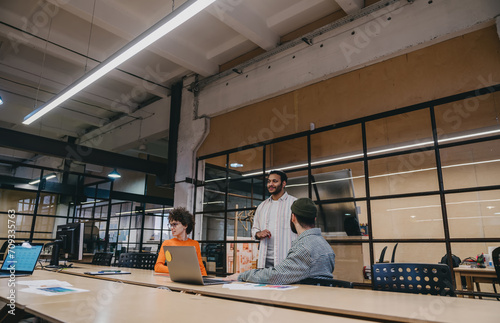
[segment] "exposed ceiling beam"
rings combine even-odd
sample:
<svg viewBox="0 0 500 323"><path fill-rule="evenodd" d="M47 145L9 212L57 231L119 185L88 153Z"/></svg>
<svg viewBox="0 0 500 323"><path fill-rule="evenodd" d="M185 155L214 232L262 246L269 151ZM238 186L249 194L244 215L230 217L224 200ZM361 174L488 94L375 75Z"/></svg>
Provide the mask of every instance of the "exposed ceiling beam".
<svg viewBox="0 0 500 323"><path fill-rule="evenodd" d="M345 12L349 15L353 14L361 10L364 6L364 0L335 0L344 11Z"/></svg>
<svg viewBox="0 0 500 323"><path fill-rule="evenodd" d="M57 2L63 9L76 15L81 18L91 22L92 18L95 25L124 39L128 42L132 40L143 31L150 27L147 22L145 22L138 16L130 14L122 10L118 16L116 13L117 8L111 3L104 1L100 1L93 16L91 7L86 0L72 0L74 1L62 3ZM196 52L191 48L169 36L162 38L146 49L174 63L203 76L207 76L215 74L218 70L218 65L209 61L203 54ZM170 13L166 11L165 15ZM49 0L53 2L56 0Z"/></svg>
<svg viewBox="0 0 500 323"><path fill-rule="evenodd" d="M279 43L280 39L279 35L270 30L264 19L248 7L243 2L233 6L228 6L228 8L220 8L217 4L210 7L208 10L211 14L222 22L227 25L240 34L247 38L260 47L266 50L274 49Z"/></svg>
<svg viewBox="0 0 500 323"><path fill-rule="evenodd" d="M267 25L270 27L277 25L296 16L309 9L325 1L326 0L303 0L291 6L268 18L267 21Z"/></svg>

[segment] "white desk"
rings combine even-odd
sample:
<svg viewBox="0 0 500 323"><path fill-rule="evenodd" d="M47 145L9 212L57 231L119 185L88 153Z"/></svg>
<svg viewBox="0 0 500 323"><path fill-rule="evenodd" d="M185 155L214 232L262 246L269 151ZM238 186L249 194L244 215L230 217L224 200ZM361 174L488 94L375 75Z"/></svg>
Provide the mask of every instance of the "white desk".
<svg viewBox="0 0 500 323"><path fill-rule="evenodd" d="M183 293L172 292L160 289L76 276L37 270L31 277L19 277L16 281L31 280L44 280L53 279L70 282L75 288L88 289L88 292L77 293L65 295L45 296L18 291L16 297L16 308L23 309L27 312L51 322L151 322L155 321L204 322L311 322L332 322L332 316L254 304L239 302ZM9 293L6 279L1 279L0 284L0 300L7 302ZM342 323L358 323L358 320L340 317L334 319ZM17 285L17 289L22 289L21 285Z"/></svg>
<svg viewBox="0 0 500 323"><path fill-rule="evenodd" d="M366 319L392 320L404 322L448 322L452 323L461 322L493 322L497 323L500 316L500 307L497 303L492 301L400 293L365 290L300 285L300 288L282 292L258 291L244 291L230 290L219 285L213 286L202 286L174 283L166 276L155 275L153 271L127 268L118 268L133 273L129 275L96 276L108 279L114 279L133 284L138 284L146 286L167 286L172 289L184 291L190 293L262 304L280 306L302 310L315 311L337 315L348 315ZM93 271L103 267L86 265L90 267L82 268L66 269L64 272L80 275L91 267Z"/></svg>

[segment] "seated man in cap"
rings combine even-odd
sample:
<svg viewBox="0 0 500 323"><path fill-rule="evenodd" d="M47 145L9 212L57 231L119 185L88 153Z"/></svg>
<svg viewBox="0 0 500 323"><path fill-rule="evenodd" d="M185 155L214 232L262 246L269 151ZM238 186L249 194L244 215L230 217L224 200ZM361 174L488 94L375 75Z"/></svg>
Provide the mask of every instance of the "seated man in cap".
<svg viewBox="0 0 500 323"><path fill-rule="evenodd" d="M239 274L234 274L225 278L225 280L236 280L256 283L275 284L289 284L299 282L308 278L314 278L333 279L332 273L334 269L335 259L335 254L331 247L321 235L321 230L315 227L315 222L317 209L313 201L308 198L300 198L293 203L291 207L291 228L293 232L298 234L298 238L294 240L286 258L277 266L263 269L252 269Z"/></svg>

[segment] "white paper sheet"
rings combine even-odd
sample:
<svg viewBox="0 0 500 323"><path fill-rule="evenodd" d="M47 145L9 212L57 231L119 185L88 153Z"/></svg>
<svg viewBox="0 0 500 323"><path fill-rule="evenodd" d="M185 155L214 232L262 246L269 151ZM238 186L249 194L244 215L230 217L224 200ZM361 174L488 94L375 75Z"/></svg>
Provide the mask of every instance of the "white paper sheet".
<svg viewBox="0 0 500 323"><path fill-rule="evenodd" d="M21 289L18 291L48 296L63 295L74 293L88 292L88 290L81 289L73 287L71 284L65 281L53 280L36 280L32 281L19 281L18 284L21 285L27 285L28 288Z"/></svg>

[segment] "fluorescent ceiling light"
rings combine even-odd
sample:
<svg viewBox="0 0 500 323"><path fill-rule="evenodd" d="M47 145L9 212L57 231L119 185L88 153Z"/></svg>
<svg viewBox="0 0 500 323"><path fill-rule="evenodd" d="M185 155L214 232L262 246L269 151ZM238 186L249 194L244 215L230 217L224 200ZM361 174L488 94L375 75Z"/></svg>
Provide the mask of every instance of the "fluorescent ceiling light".
<svg viewBox="0 0 500 323"><path fill-rule="evenodd" d="M188 0L178 8L130 42L89 72L67 87L61 92L50 100L45 104L35 110L25 117L23 124L29 125L30 124L79 92L124 62L180 25L204 9L216 0Z"/></svg>
<svg viewBox="0 0 500 323"><path fill-rule="evenodd" d="M473 200L469 201L451 202L446 202L446 205L458 205L462 204L479 203L500 202L500 199L491 199L489 200ZM393 211L408 210L415 209L441 207L441 205L425 205L427 206L423 206L407 207L401 208L387 209L387 211Z"/></svg>
<svg viewBox="0 0 500 323"><path fill-rule="evenodd" d="M56 177L56 175L57 174L53 173L48 175L42 178L45 180L48 180ZM38 179L31 181L27 184L32 185L38 184L41 180L39 177Z"/></svg>
<svg viewBox="0 0 500 323"><path fill-rule="evenodd" d="M171 207L167 208L156 208L148 209L144 210L145 214L147 211L148 213L160 211L166 211L174 209L172 208L174 207ZM123 215L139 213L136 211L125 211L123 212L117 212L114 214L119 215ZM168 215L170 213L164 213L164 215Z"/></svg>
<svg viewBox="0 0 500 323"><path fill-rule="evenodd" d="M0 97L0 105L4 104L3 103L3 100L1 96Z"/></svg>

